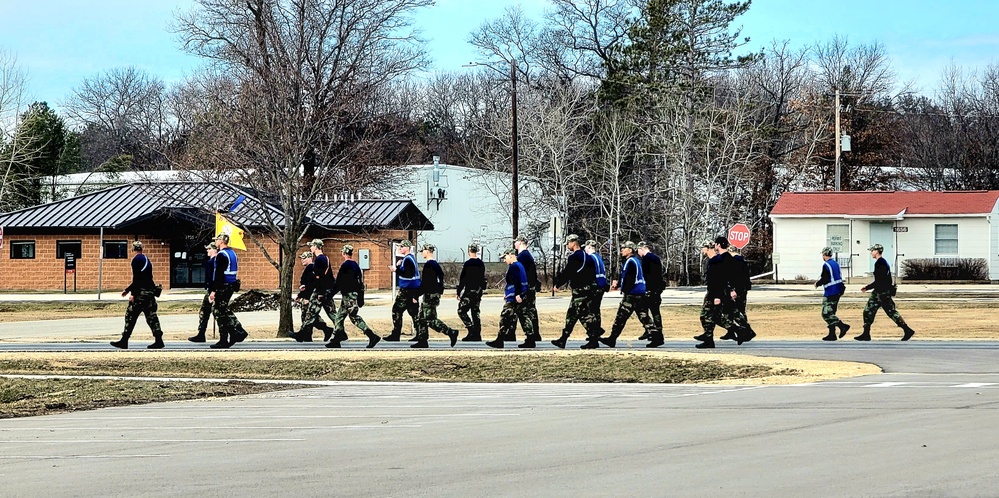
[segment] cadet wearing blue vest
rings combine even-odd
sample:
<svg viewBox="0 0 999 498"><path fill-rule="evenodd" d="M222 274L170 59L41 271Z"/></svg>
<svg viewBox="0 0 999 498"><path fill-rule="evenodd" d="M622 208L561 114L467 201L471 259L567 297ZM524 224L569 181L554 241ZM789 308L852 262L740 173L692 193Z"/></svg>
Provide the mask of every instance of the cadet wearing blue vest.
<svg viewBox="0 0 999 498"><path fill-rule="evenodd" d="M597 251L597 241L590 239L585 242L584 247L584 251L593 262L595 270L596 286L591 303L593 310L592 312L596 321L596 326L601 336L606 332L602 327L601 303L606 292L611 290L607 279L605 265L603 259Z"/></svg>
<svg viewBox="0 0 999 498"><path fill-rule="evenodd" d="M395 265L389 265L390 270L395 273L398 289L392 308L393 331L382 339L388 341L399 341L401 337L403 315L404 311L409 314L413 322L413 328L417 328L419 305L419 290L421 286L421 279L417 262L415 256L411 254L413 244L408 240L403 240L399 245L399 255L404 257Z"/></svg>
<svg viewBox="0 0 999 498"><path fill-rule="evenodd" d="M620 288L623 296L612 327L611 335L607 338L601 338L600 342L610 347L615 347L617 338L619 337L632 314L636 313L650 339L646 347L653 348L664 344L663 334L657 330L648 309L647 287L641 262L636 254L636 245L629 240L621 245L621 255L624 260L621 270L621 281L618 287L618 281L613 282L612 289Z"/></svg>
<svg viewBox="0 0 999 498"><path fill-rule="evenodd" d="M533 335L532 338L533 342L541 341L539 321L536 305L536 295L541 289L541 285L537 275L537 267L533 256L528 248L528 242L525 236L518 236L514 242L514 247L517 252L517 260L524 268L528 281L528 289L524 297L523 309L523 313L531 319ZM513 335L509 336L504 340L514 341L516 340L514 327Z"/></svg>
<svg viewBox="0 0 999 498"><path fill-rule="evenodd" d="M218 253L218 249L215 242L211 242L205 247L208 259L204 262L205 274L205 286L206 290L203 299L202 305L199 311L199 323L198 330L196 335L188 338L190 342L202 343L206 342L206 336L208 321L211 316L212 304L209 300L209 295L211 291L211 285L214 274L214 259Z"/></svg>
<svg viewBox="0 0 999 498"><path fill-rule="evenodd" d="M122 297L129 295L129 303L126 310L124 330L121 339L110 343L114 347L121 349L128 349L128 342L140 313L145 315L146 321L152 332L155 341L146 347L150 349L162 349L164 345L162 338L163 333L160 326L157 313L158 307L155 296L155 284L153 278L152 265L148 259L143 253L143 244L139 241L132 242L133 250L137 253L131 262L132 276L132 283L121 293Z"/></svg>
<svg viewBox="0 0 999 498"><path fill-rule="evenodd" d="M209 299L213 304L213 315L219 327L219 342L209 346L214 349L222 349L229 348L236 343L244 341L248 335L234 314L229 308L229 302L238 286L238 261L235 253L228 245L230 237L226 234L219 234L216 238L216 244L219 250L214 260L215 269Z"/></svg>
<svg viewBox="0 0 999 498"><path fill-rule="evenodd" d="M516 324L518 319L525 334L525 341L517 347L528 349L536 347L535 335L533 332L531 318L526 311L526 297L530 287L529 278L522 264L518 260L518 251L514 249L509 249L504 252L504 260L508 265L505 281L505 301L501 312L499 330L496 340L485 342L487 346L495 348L504 348L504 338L515 334Z"/></svg>
<svg viewBox="0 0 999 498"><path fill-rule="evenodd" d="M843 338L851 326L839 320L836 314L840 298L845 292L845 285L841 275L841 268L833 257L833 250L829 247L824 247L821 252L824 262L820 279L815 283L815 287L822 287L824 291L821 316L828 326L828 334L821 339L828 342L837 340L836 328L840 328L838 338Z"/></svg>

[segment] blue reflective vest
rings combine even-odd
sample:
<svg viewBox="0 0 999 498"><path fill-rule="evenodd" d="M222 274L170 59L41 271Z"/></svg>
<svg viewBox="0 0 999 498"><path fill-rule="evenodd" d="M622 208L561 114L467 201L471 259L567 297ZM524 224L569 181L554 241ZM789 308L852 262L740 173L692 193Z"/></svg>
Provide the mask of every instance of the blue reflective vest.
<svg viewBox="0 0 999 498"><path fill-rule="evenodd" d="M592 258L594 262L595 267L596 279L596 283L598 288L605 288L607 285L606 272L604 263L601 257L596 253L587 255Z"/></svg>
<svg viewBox="0 0 999 498"><path fill-rule="evenodd" d="M631 295L644 295L646 292L646 285L640 261L637 256L631 255L622 266L621 272L622 278L622 282L624 282L626 278L629 265L633 266L635 269L635 277L634 286L627 292Z"/></svg>
<svg viewBox="0 0 999 498"><path fill-rule="evenodd" d="M523 298L528 288L528 278L525 269L521 263L516 261L510 264L506 277L505 296L505 302L515 302L518 295ZM518 294L518 286L520 291Z"/></svg>
<svg viewBox="0 0 999 498"><path fill-rule="evenodd" d="M224 252L228 259L228 266L224 271L224 283L235 283L237 279L238 267L237 257L233 249L227 247L219 251Z"/></svg>
<svg viewBox="0 0 999 498"><path fill-rule="evenodd" d="M834 259L830 259L823 264L829 271L831 282L824 284L824 297L831 297L843 294L845 291L845 285L841 275L840 267Z"/></svg>
<svg viewBox="0 0 999 498"><path fill-rule="evenodd" d="M422 283L417 262L415 256L412 254L407 254L403 259L399 268L400 270L408 264L411 264L413 269L413 277L402 277L400 272L397 271L399 287L403 289L419 289Z"/></svg>

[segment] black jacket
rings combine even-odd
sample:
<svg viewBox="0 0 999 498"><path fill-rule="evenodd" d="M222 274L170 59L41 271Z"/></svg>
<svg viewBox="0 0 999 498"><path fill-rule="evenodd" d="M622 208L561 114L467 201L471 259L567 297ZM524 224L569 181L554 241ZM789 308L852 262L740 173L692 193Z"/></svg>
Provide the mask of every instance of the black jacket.
<svg viewBox="0 0 999 498"><path fill-rule="evenodd" d="M144 254L139 253L131 260L132 279L131 284L124 290L133 294L143 290L152 290L155 286L152 271L152 264Z"/></svg>
<svg viewBox="0 0 999 498"><path fill-rule="evenodd" d="M300 292L297 297L300 299L311 299L311 296L315 288L317 280L314 271L314 264L310 264L306 266L300 279ZM302 285L305 289L301 289Z"/></svg>
<svg viewBox="0 0 999 498"><path fill-rule="evenodd" d="M739 278L737 278L733 288L740 296L745 296L748 291L752 289L751 272L747 262L742 255L737 255L733 257L736 269L740 272Z"/></svg>
<svg viewBox="0 0 999 498"><path fill-rule="evenodd" d="M880 292L890 291L892 287L892 279L889 265L883 257L879 257L875 264L874 274L875 280L864 287L864 290L872 290Z"/></svg>
<svg viewBox="0 0 999 498"><path fill-rule="evenodd" d="M464 264L461 272L456 290L457 295L460 297L465 290L476 291L484 291L486 287L485 266L481 259L475 258L469 258Z"/></svg>
<svg viewBox="0 0 999 498"><path fill-rule="evenodd" d="M517 261L521 263L524 269L528 279L528 284L529 290L540 291L540 284L537 273L537 269L535 261L529 250L526 249L517 253Z"/></svg>
<svg viewBox="0 0 999 498"><path fill-rule="evenodd" d="M656 294L661 294L665 288L665 284L663 276L663 266L660 258L652 252L648 252L645 256L640 258L642 264L643 274L646 281L646 286L649 293Z"/></svg>
<svg viewBox="0 0 999 498"><path fill-rule="evenodd" d="M318 254L314 261L314 271L316 278L316 287L323 291L330 291L334 289L336 284L330 262L328 258L325 254Z"/></svg>
<svg viewBox="0 0 999 498"><path fill-rule="evenodd" d="M354 292L361 291L363 279L361 270L357 262L348 259L343 262L339 268L336 278L336 288L333 294L339 292L343 295Z"/></svg>
<svg viewBox="0 0 999 498"><path fill-rule="evenodd" d="M419 295L438 294L442 294L444 290L444 274L442 269L436 260L427 260L424 264L421 276L421 285L419 291Z"/></svg>
<svg viewBox="0 0 999 498"><path fill-rule="evenodd" d="M568 258L566 265L556 277L556 286L562 288L568 282L573 289L578 289L593 285L596 285L596 278L595 265L581 248L571 254Z"/></svg>

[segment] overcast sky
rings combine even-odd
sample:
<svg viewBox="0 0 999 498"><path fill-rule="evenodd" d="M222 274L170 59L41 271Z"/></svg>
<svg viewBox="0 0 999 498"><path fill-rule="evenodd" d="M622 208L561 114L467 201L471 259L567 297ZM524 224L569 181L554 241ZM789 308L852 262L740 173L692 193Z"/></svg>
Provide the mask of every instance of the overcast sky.
<svg viewBox="0 0 999 498"><path fill-rule="evenodd" d="M931 96L943 68L952 62L973 71L996 61L999 45L999 0L851 0L825 1L791 0L754 0L749 12L736 22L752 40L745 50L757 50L774 39L789 40L795 46L807 46L841 34L853 44L879 42L884 45L901 80L915 81L919 90ZM58 105L83 79L115 67L136 66L168 82L177 81L198 66L198 60L181 52L175 35L166 30L175 10L191 8L193 0L0 0L3 28L0 32L0 48L13 53L28 74L31 97ZM548 0L437 0L437 5L418 14L417 22L430 42L428 48L438 70L460 70L461 64L479 58L467 41L469 32L486 20L500 16L506 6L519 4L528 15L540 18Z"/></svg>

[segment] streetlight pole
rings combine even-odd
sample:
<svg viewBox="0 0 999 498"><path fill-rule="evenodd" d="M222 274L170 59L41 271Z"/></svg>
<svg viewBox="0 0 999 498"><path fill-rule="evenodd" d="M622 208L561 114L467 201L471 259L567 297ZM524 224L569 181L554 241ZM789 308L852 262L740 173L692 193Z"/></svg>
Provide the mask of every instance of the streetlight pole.
<svg viewBox="0 0 999 498"><path fill-rule="evenodd" d="M840 163L841 147L840 113L840 91L837 89L835 93L835 191L841 191L841 167Z"/></svg>
<svg viewBox="0 0 999 498"><path fill-rule="evenodd" d="M511 81L512 85L511 92L512 138L512 224L513 239L519 235L519 204L518 151L518 129L517 106L517 68L516 61L511 58Z"/></svg>
<svg viewBox="0 0 999 498"><path fill-rule="evenodd" d="M511 98L511 132L512 160L511 170L512 188L512 212L511 221L513 236L515 239L519 234L519 182L518 165L519 157L517 105L517 65L515 60L511 59L510 64ZM502 74L500 70L491 63L472 62L462 65L462 67L484 66Z"/></svg>

